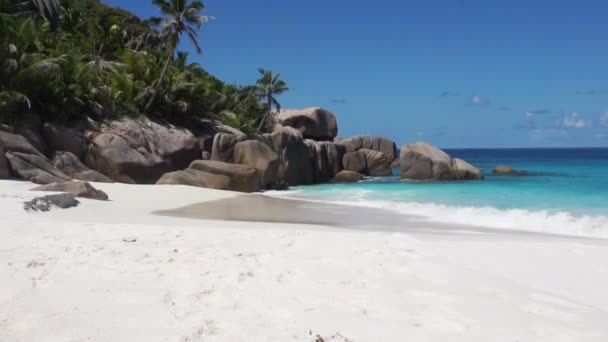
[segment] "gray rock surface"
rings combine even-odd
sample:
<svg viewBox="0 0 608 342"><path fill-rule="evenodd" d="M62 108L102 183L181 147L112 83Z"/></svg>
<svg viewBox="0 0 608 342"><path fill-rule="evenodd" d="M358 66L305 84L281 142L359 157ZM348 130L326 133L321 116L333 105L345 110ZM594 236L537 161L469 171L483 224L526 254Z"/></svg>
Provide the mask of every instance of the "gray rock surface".
<svg viewBox="0 0 608 342"><path fill-rule="evenodd" d="M345 149L343 145L327 141L322 141L304 140L309 149L309 154L314 167L315 183L320 183L329 181L333 179L337 173L343 170L343 158L345 154Z"/></svg>
<svg viewBox="0 0 608 342"><path fill-rule="evenodd" d="M338 142L346 146L346 152L354 152L361 149L367 149L382 152L388 160L390 162L392 162L398 158L396 145L394 141L382 137L362 136L358 136L350 138L344 139L340 139Z"/></svg>
<svg viewBox="0 0 608 342"><path fill-rule="evenodd" d="M344 170L350 171L362 174L368 175L369 171L367 166L367 162L365 153L357 150L358 151L350 152L346 153L343 158L343 162Z"/></svg>
<svg viewBox="0 0 608 342"><path fill-rule="evenodd" d="M230 184L229 189L234 191L245 192L256 192L260 190L261 181L260 180L260 175L256 169L248 165L234 164L217 161L198 160L192 163L189 168L192 169L202 171L213 174L226 176L230 178Z"/></svg>
<svg viewBox="0 0 608 342"><path fill-rule="evenodd" d="M165 173L186 168L192 161L200 159L202 153L200 139L189 130L166 123L158 122L143 118L138 120L126 119L115 121L104 127L98 132L88 135L89 145L89 150L85 158L85 164L89 167L102 173L114 180L119 182L153 184Z"/></svg>
<svg viewBox="0 0 608 342"><path fill-rule="evenodd" d="M157 184L170 185L184 185L223 190L230 190L230 178L227 176L214 174L193 169L185 169L187 170L171 172L164 175L157 181Z"/></svg>
<svg viewBox="0 0 608 342"><path fill-rule="evenodd" d="M9 164L9 163L5 156L5 149L3 144L0 140L0 179L6 179L10 177Z"/></svg>
<svg viewBox="0 0 608 342"><path fill-rule="evenodd" d="M280 159L279 173L278 180L292 186L312 184L314 181L314 172L313 163L307 146L304 142L302 135L299 131L291 127L279 127L271 134L265 134L257 137L260 141L264 142L272 148L274 152L278 154Z"/></svg>
<svg viewBox="0 0 608 342"><path fill-rule="evenodd" d="M23 136L3 131L0 131L0 144L4 145L5 152L20 152L20 153L36 155L40 157L45 158L45 156L39 151Z"/></svg>
<svg viewBox="0 0 608 342"><path fill-rule="evenodd" d="M70 177L74 179L85 181L107 183L111 183L114 181L97 171L90 169L83 164L73 153L61 151L56 153L52 161L54 166Z"/></svg>
<svg viewBox="0 0 608 342"><path fill-rule="evenodd" d="M357 150L365 155L366 164L368 173L367 174L371 176L388 176L392 175L392 171L390 163L386 156L381 152L376 150L364 149Z"/></svg>
<svg viewBox="0 0 608 342"><path fill-rule="evenodd" d="M67 181L69 182L57 183L53 183L37 187L31 190L34 191L42 191L63 192L70 193L77 197L79 197L103 201L108 200L108 195L104 192L100 190L95 189L90 183L81 181Z"/></svg>
<svg viewBox="0 0 608 342"><path fill-rule="evenodd" d="M251 166L257 170L260 176L261 186L264 190L274 184L279 183L279 174L280 160L278 155L266 144L257 140L250 140L237 143L234 149L234 163Z"/></svg>
<svg viewBox="0 0 608 342"><path fill-rule="evenodd" d="M211 154L211 160L225 162L233 162L234 158L234 149L237 143L247 140L249 138L245 135L238 135L226 133L219 133L214 136Z"/></svg>
<svg viewBox="0 0 608 342"><path fill-rule="evenodd" d="M48 122L42 126L42 134L48 145L51 155L58 151L65 151L73 153L78 159L83 159L86 151L85 141L82 139L81 134L78 130L54 123Z"/></svg>
<svg viewBox="0 0 608 342"><path fill-rule="evenodd" d="M400 162L401 174L401 178L413 180L452 180L475 179L483 179L483 175L480 170L460 159L453 160L447 153L425 142L419 142L403 146L401 150Z"/></svg>
<svg viewBox="0 0 608 342"><path fill-rule="evenodd" d="M355 183L360 181L363 179L363 175L359 173L353 171L343 170L344 171L340 171L334 178L333 181L339 183Z"/></svg>
<svg viewBox="0 0 608 342"><path fill-rule="evenodd" d="M310 107L312 108L300 109L285 109L280 111L276 116L277 122L283 126L287 126L292 127L300 131L305 139L311 139L319 141L332 141L337 136L338 130L337 120L334 114L324 109L316 107Z"/></svg>
<svg viewBox="0 0 608 342"><path fill-rule="evenodd" d="M452 165L454 173L456 179L467 180L482 180L486 178L481 170L467 162L461 159L453 158L452 161Z"/></svg>
<svg viewBox="0 0 608 342"><path fill-rule="evenodd" d="M46 158L36 155L17 152L8 152L4 154L9 161L11 169L15 175L37 184L45 184L68 181L72 179L64 173L53 166Z"/></svg>
<svg viewBox="0 0 608 342"><path fill-rule="evenodd" d="M53 207L64 209L75 207L79 205L79 201L75 198L74 194L68 193L60 193L62 194L57 194L40 197L37 197L31 200L24 203L24 209L27 211L39 211L46 212L50 211Z"/></svg>

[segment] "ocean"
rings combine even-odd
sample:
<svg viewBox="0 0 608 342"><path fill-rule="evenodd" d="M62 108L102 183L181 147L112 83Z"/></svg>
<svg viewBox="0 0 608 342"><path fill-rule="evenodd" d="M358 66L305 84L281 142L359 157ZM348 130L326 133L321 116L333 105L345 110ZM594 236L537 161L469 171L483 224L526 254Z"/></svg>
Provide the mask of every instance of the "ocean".
<svg viewBox="0 0 608 342"><path fill-rule="evenodd" d="M421 217L426 220L494 228L510 229L581 236L608 238L608 148L561 148L557 149L445 149L449 155L466 160L480 168L486 175L485 181L425 182L401 181L398 168L393 170L393 176L373 178L354 184L327 184L295 187L280 196L360 205L387 209ZM492 169L498 165L508 165L518 170L526 170L531 174L524 176L492 175Z"/></svg>

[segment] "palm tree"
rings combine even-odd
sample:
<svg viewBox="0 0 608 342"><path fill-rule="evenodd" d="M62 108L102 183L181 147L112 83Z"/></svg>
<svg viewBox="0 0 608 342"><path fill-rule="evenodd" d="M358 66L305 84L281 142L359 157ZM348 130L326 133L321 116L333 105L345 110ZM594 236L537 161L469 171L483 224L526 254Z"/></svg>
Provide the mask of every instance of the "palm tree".
<svg viewBox="0 0 608 342"><path fill-rule="evenodd" d="M285 81L280 79L280 74L273 75L272 71L261 68L257 71L262 75L256 82L255 86L255 93L261 98L266 99L267 110L262 119L257 130L258 135L271 116L273 104L279 113L281 109L281 105L274 96L281 94L289 90Z"/></svg>
<svg viewBox="0 0 608 342"><path fill-rule="evenodd" d="M34 14L43 18L49 22L51 31L56 32L58 27L58 23L60 14L60 0L31 0L27 1L21 0L9 0L7 1L0 1L0 5L8 6L12 5L13 12L21 13L29 11L33 12Z"/></svg>
<svg viewBox="0 0 608 342"><path fill-rule="evenodd" d="M208 16L204 16L200 14L205 8L203 2L199 0L169 0L153 0L153 3L158 6L164 18L152 18L150 22L162 23L162 34L168 52L166 60L160 76L153 90L152 95L145 107L145 112L148 113L154 104L166 75L169 66L174 57L176 47L179 43L182 34L186 34L195 47L198 53L202 55L202 50L198 42L198 33L203 23L213 18Z"/></svg>

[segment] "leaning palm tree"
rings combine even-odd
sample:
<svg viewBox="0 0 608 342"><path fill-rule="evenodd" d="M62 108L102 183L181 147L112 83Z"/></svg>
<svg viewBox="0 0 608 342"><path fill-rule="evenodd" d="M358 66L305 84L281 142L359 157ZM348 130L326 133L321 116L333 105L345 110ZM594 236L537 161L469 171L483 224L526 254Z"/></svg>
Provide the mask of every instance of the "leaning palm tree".
<svg viewBox="0 0 608 342"><path fill-rule="evenodd" d="M145 112L148 113L154 104L167 74L168 68L174 57L175 51L182 35L186 34L200 55L203 51L198 42L198 32L203 24L213 17L200 15L205 8L203 2L199 0L153 0L153 3L158 6L163 16L162 18L152 18L151 22L161 24L162 34L167 50L167 57L163 68L159 78L152 92L151 97L145 107Z"/></svg>
<svg viewBox="0 0 608 342"><path fill-rule="evenodd" d="M256 81L255 88L255 93L261 98L265 99L267 103L266 113L264 114L257 130L257 135L259 133L270 118L272 114L272 107L274 106L279 113L281 109L281 105L274 96L285 92L289 90L286 82L280 79L280 74L273 75L272 71L261 68L257 70L262 76Z"/></svg>
<svg viewBox="0 0 608 342"><path fill-rule="evenodd" d="M5 4L12 5L13 12L22 13L31 11L36 15L43 18L49 22L52 33L53 32L57 31L60 13L60 0L10 0L6 1L0 1L0 4Z"/></svg>

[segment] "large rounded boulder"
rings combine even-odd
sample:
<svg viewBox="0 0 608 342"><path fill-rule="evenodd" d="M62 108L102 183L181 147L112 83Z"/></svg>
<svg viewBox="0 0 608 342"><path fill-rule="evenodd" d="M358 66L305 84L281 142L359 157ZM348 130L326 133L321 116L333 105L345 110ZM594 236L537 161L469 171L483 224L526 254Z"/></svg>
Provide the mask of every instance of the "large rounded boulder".
<svg viewBox="0 0 608 342"><path fill-rule="evenodd" d="M86 165L103 173L115 181L129 183L153 184L165 173L186 168L192 161L200 159L202 154L201 141L190 130L162 122L158 122L143 118L138 120L126 119L115 121L104 127L98 132L88 135L89 145L89 150L85 157Z"/></svg>
<svg viewBox="0 0 608 342"><path fill-rule="evenodd" d="M103 133L95 136L90 142L89 152L85 158L86 165L106 175L116 182L135 184L153 184L164 174L171 171L169 164L157 155L150 153L144 149L139 149L130 145L124 137L110 133Z"/></svg>
<svg viewBox="0 0 608 342"><path fill-rule="evenodd" d="M234 191L245 192L255 192L260 190L260 177L258 171L254 168L248 165L234 164L217 161L205 160L197 160L190 165L189 169L192 169L202 171L213 174L226 176L230 178L230 184L229 189Z"/></svg>
<svg viewBox="0 0 608 342"><path fill-rule="evenodd" d="M239 164L247 165L256 169L260 175L261 183L261 188L268 188L280 182L279 175L280 160L278 154L273 151L267 144L257 140L248 140L236 143L234 150L234 163Z"/></svg>
<svg viewBox="0 0 608 342"><path fill-rule="evenodd" d="M230 190L230 180L229 176L214 174L194 169L185 169L187 170L171 172L163 175L156 183L160 185L184 185L221 190Z"/></svg>
<svg viewBox="0 0 608 342"><path fill-rule="evenodd" d="M350 152L345 154L343 158L343 164L344 170L368 175L369 171L367 166L367 162L365 153L361 151Z"/></svg>
<svg viewBox="0 0 608 342"><path fill-rule="evenodd" d="M340 171L334 178L333 181L337 183L355 183L360 181L363 179L363 175L359 173L353 171L343 170L344 171Z"/></svg>
<svg viewBox="0 0 608 342"><path fill-rule="evenodd" d="M483 179L483 173L472 165L460 159L452 159L448 154L434 146L424 142L419 142L403 146L401 151L400 160L401 178L412 180L453 180L476 179Z"/></svg>
<svg viewBox="0 0 608 342"><path fill-rule="evenodd" d="M456 179L469 180L481 180L485 178L484 174L480 169L461 159L453 158L452 161L452 165Z"/></svg>
<svg viewBox="0 0 608 342"><path fill-rule="evenodd" d="M368 174L371 176L388 176L392 175L392 171L390 162L385 155L381 152L376 150L365 149L361 149L357 152L365 154L365 156Z"/></svg>
<svg viewBox="0 0 608 342"><path fill-rule="evenodd" d="M300 109L285 109L276 114L276 120L280 125L292 127L300 131L305 139L310 139L320 141L332 141L337 136L338 130L337 120L334 114L324 109L317 107L310 107L312 108Z"/></svg>

